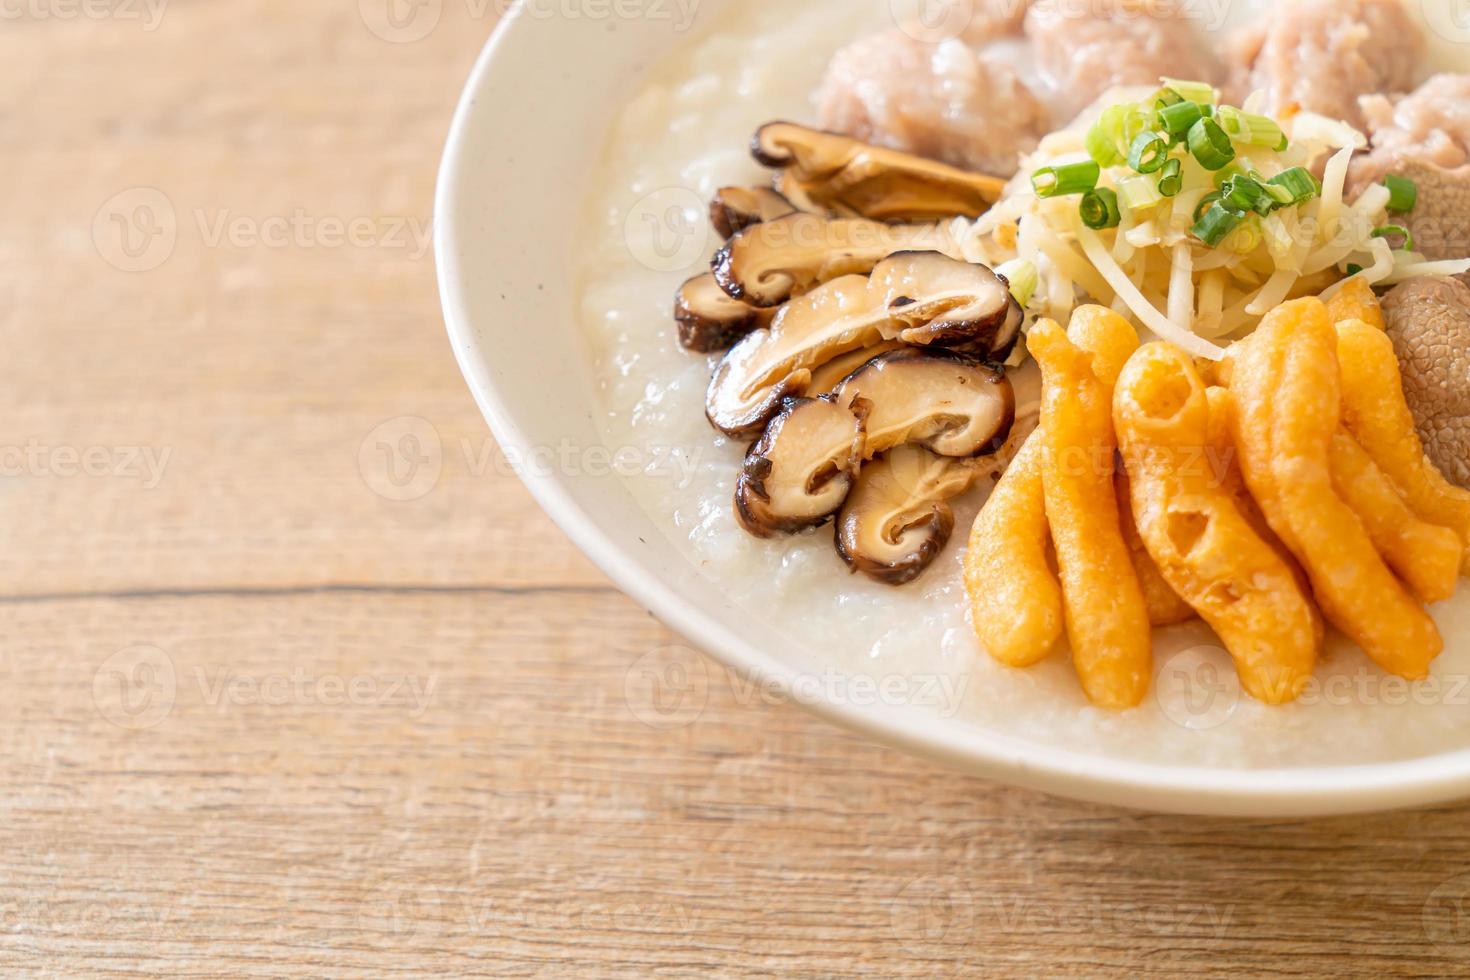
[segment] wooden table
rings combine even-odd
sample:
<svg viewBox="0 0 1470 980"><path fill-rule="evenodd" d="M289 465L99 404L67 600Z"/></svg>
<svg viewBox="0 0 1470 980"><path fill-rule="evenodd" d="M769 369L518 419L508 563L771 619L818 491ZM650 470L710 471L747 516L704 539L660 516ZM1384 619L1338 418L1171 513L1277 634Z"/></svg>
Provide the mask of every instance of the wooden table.
<svg viewBox="0 0 1470 980"><path fill-rule="evenodd" d="M1307 823L1186 819L1121 812L988 785L873 746L787 707L750 699L605 581L545 519L501 461L457 373L442 331L426 237L435 167L451 108L497 7L446 0L423 38L384 40L380 0L181 2L165 8L31 0L5 8L1 134L6 149L0 275L8 366L0 456L5 514L0 596L8 621L3 662L0 969L5 975L390 976L419 974L757 976L1449 975L1470 967L1470 836L1464 807ZM688 700L673 705L654 681L683 669Z"/></svg>

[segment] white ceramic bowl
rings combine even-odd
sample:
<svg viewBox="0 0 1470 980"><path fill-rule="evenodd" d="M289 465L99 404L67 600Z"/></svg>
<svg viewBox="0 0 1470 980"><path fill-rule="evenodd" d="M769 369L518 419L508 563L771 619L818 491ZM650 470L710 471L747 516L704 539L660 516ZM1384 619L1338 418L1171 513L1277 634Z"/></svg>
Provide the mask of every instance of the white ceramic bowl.
<svg viewBox="0 0 1470 980"><path fill-rule="evenodd" d="M507 16L494 33L468 82L447 142L435 208L435 242L444 311L456 358L496 438L511 458L531 459L538 447L603 445L587 347L577 325L569 258L589 172L598 159L609 121L642 72L661 55L697 32L733 0L705 0L697 5L693 30L683 34L668 20ZM1383 809L1444 801L1470 794L1470 750L1387 764L1260 770L1148 765L984 735L922 710L889 706L858 707L829 700L809 706L820 716L894 746L986 778L1083 799L1140 808L1219 815L1308 816ZM802 656L789 639L751 619L672 547L617 478L537 468L521 475L543 508L613 581L679 633L740 674L785 687L798 678Z"/></svg>

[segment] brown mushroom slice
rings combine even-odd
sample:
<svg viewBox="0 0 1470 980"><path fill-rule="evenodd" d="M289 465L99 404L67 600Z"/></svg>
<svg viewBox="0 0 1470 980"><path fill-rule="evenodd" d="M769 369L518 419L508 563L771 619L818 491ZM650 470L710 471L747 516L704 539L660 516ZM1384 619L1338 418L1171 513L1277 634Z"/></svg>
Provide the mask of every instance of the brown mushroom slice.
<svg viewBox="0 0 1470 980"><path fill-rule="evenodd" d="M995 361L997 347L1008 332L1018 331L1017 306L1000 278L987 269L937 254L901 253L881 262L871 279L855 275L838 278L784 305L768 329L756 330L732 347L715 371L707 394L706 411L712 425L732 436L748 436L760 430L785 397L808 394L813 370L840 356L885 341L929 342L965 350L979 348ZM924 315L936 316L935 323L925 323ZM966 328L975 332L967 340Z"/></svg>
<svg viewBox="0 0 1470 980"><path fill-rule="evenodd" d="M808 213L798 213L740 230L713 256L712 270L719 285L733 298L757 307L777 306L814 286L848 274L868 274L883 258L902 250L936 250L946 243L946 235L939 225L890 225L862 219L829 219Z"/></svg>
<svg viewBox="0 0 1470 980"><path fill-rule="evenodd" d="M678 336L681 346L693 352L708 353L724 349L753 330L769 326L777 310L756 308L731 298L719 287L711 273L704 273L683 283L675 297L674 317L678 326Z"/></svg>
<svg viewBox="0 0 1470 980"><path fill-rule="evenodd" d="M863 467L837 518L836 550L851 569L883 583L896 586L911 582L929 567L951 537L955 517L947 502L967 491L983 469L973 460L941 457L919 446L900 446Z"/></svg>
<svg viewBox="0 0 1470 980"><path fill-rule="evenodd" d="M882 303L882 295L870 292L867 277L853 275L837 279L783 306L768 329L756 330L734 345L715 369L707 395L706 414L713 426L734 437L750 436L764 427L786 397L807 393L812 370L840 355L881 342L892 321Z"/></svg>
<svg viewBox="0 0 1470 980"><path fill-rule="evenodd" d="M879 355L906 347L902 342L894 340L882 342L846 353L829 361L813 370L806 391L811 395L831 393L854 372Z"/></svg>
<svg viewBox="0 0 1470 980"><path fill-rule="evenodd" d="M825 522L839 509L851 489L862 459L863 419L828 396L814 399L798 398L787 399L762 436L749 450L736 485L735 510L740 523L752 534L763 537L779 533L793 533Z"/></svg>
<svg viewBox="0 0 1470 980"><path fill-rule="evenodd" d="M977 218L1002 196L1006 181L997 177L973 173L918 156L865 143L842 135L816 130L786 122L773 122L759 129L752 140L752 153L761 164L783 169L776 186L791 202L844 215L893 222L935 221L960 215Z"/></svg>
<svg viewBox="0 0 1470 980"><path fill-rule="evenodd" d="M836 400L864 417L866 432L864 456L869 459L898 445L916 443L941 456L970 457L992 454L1005 443L1015 419L1015 401L1011 384L1004 374L970 358L943 351L906 348L879 355L853 373L835 392Z"/></svg>
<svg viewBox="0 0 1470 980"><path fill-rule="evenodd" d="M800 211L791 201L774 189L762 187L725 187L718 190L710 204L710 220L716 231L726 239L747 227L780 218Z"/></svg>
<svg viewBox="0 0 1470 980"><path fill-rule="evenodd" d="M1012 294L1005 279L983 265L958 261L936 252L912 251L893 254L875 267L871 277L872 287L883 291L891 314L905 325L898 337L908 343L955 349L997 362L1005 361L1016 344L1025 313Z"/></svg>

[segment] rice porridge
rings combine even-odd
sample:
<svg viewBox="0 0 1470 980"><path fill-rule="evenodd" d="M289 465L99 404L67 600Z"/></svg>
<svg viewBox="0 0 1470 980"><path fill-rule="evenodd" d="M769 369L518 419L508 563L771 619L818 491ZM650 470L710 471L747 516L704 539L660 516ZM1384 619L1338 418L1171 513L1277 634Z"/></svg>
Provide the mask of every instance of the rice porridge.
<svg viewBox="0 0 1470 980"><path fill-rule="evenodd" d="M833 50L870 31L892 25L884 0L751 0L726 16L713 33L689 39L657 66L612 125L602 168L593 176L576 264L582 325L594 357L608 447L674 448L673 463L628 481L639 502L691 562L754 617L778 627L834 671L877 678L944 678L934 709L977 729L1118 759L1245 768L1406 759L1470 744L1470 600L1463 595L1432 609L1448 644L1427 682L1410 683L1385 674L1342 638L1331 639L1309 691L1295 704L1270 708L1240 693L1229 658L1200 623L1156 630L1155 684L1143 706L1116 714L1090 707L1063 652L1026 671L1003 667L982 652L967 621L968 604L960 573L965 537L986 491L982 487L956 503L955 534L933 567L914 583L895 589L849 573L834 551L830 529L761 541L742 532L731 509L735 480L747 445L722 436L705 420L704 395L717 358L681 350L669 309L677 285L705 268L719 240L706 221L706 202L721 186L763 183L769 175L751 160L747 143L758 126L775 118L812 123L811 95Z"/></svg>

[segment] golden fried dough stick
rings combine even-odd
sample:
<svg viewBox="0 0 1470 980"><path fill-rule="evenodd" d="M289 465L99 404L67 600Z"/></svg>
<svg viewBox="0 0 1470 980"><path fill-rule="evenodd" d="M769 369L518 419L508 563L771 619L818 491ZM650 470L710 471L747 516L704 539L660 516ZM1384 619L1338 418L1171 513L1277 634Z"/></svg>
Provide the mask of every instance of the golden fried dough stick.
<svg viewBox="0 0 1470 980"><path fill-rule="evenodd" d="M1363 278L1355 277L1346 281L1326 303L1329 319L1334 324L1347 320L1360 320L1381 331L1387 328L1380 303L1371 286Z"/></svg>
<svg viewBox="0 0 1470 980"><path fill-rule="evenodd" d="M1120 527L1142 593L1152 626L1159 627L1178 624L1195 618L1195 611L1169 584L1150 555L1136 525L1132 511L1130 486L1127 474L1121 471L1116 474L1115 489L1119 505Z"/></svg>
<svg viewBox="0 0 1470 980"><path fill-rule="evenodd" d="M1049 532L1045 511L1041 463L1043 443L1040 433L1032 433L1015 457L975 520L964 559L964 578L971 605L973 627L982 645L998 662L1020 668L1039 662L1055 648L1063 632L1062 591L1048 560Z"/></svg>
<svg viewBox="0 0 1470 980"><path fill-rule="evenodd" d="M1077 348L1092 355L1092 373L1111 392L1127 361L1139 347L1138 333L1127 320L1110 308L1096 305L1084 305L1075 310L1068 324L1066 335Z"/></svg>
<svg viewBox="0 0 1470 980"><path fill-rule="evenodd" d="M1046 511L1057 555L1066 628L1079 678L1090 701L1105 708L1125 708L1137 705L1146 694L1151 674L1151 636L1148 611L1122 536L1113 481L1114 436L1111 417L1111 387L1093 373L1094 356L1078 348L1056 322L1042 319L1028 333L1028 347L1044 372L1040 435L1043 441L1042 471Z"/></svg>
<svg viewBox="0 0 1470 980"><path fill-rule="evenodd" d="M1452 529L1460 538L1463 545L1470 546L1470 493L1449 483L1426 457L1403 393L1401 375L1389 336L1360 321L1347 320L1337 324L1337 348L1342 380L1344 424L1371 458L1403 494L1411 509L1427 522ZM1464 571L1470 572L1470 565L1461 565Z"/></svg>
<svg viewBox="0 0 1470 980"><path fill-rule="evenodd" d="M1339 426L1342 400L1336 351L1337 337L1322 301L1310 297L1284 304L1266 316L1255 333L1234 347L1231 389L1233 435L1245 480L1274 530L1303 564L1324 614L1385 670L1412 680L1424 677L1444 644L1434 623L1382 561L1358 516L1338 497L1332 485L1329 459L1331 442Z"/></svg>
<svg viewBox="0 0 1470 980"><path fill-rule="evenodd" d="M1293 570L1252 526L1206 460L1211 437L1210 408L1204 384L1187 355L1172 345L1154 342L1141 348L1124 369L1114 400L1114 422L1130 478L1132 506L1144 541L1162 576L1212 626L1234 658L1242 686L1257 700L1277 705L1297 698L1311 677L1321 636L1315 608L1300 588Z"/></svg>
<svg viewBox="0 0 1470 980"><path fill-rule="evenodd" d="M1395 486L1349 433L1340 428L1333 438L1330 459L1333 485L1342 499L1360 518L1370 538L1388 566L1394 570L1420 601L1427 603L1439 602L1452 597L1457 587L1464 549L1459 537L1450 529L1422 521L1405 502Z"/></svg>
<svg viewBox="0 0 1470 980"><path fill-rule="evenodd" d="M1311 596L1310 581L1295 557L1275 533L1245 483L1240 464L1240 453L1234 443L1231 428L1231 414L1233 407L1229 389L1212 385L1206 391L1209 407L1209 447L1207 454L1211 472L1230 495L1238 510L1256 532L1277 554L1292 572L1303 595ZM1320 646L1324 628L1320 616L1314 614Z"/></svg>

